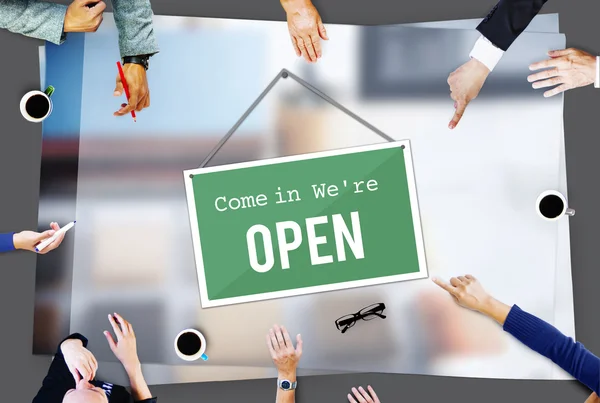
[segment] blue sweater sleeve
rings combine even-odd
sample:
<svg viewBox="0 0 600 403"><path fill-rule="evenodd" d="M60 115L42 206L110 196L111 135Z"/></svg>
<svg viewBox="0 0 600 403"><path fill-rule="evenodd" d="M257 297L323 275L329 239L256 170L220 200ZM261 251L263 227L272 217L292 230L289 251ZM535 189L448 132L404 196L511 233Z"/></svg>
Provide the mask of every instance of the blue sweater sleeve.
<svg viewBox="0 0 600 403"><path fill-rule="evenodd" d="M15 248L13 242L13 237L14 233L0 233L0 253L3 252L13 251Z"/></svg>
<svg viewBox="0 0 600 403"><path fill-rule="evenodd" d="M582 344L563 334L553 326L542 320L522 310L514 304L506 319L503 328L521 342L533 350L551 360L579 381L598 394L600 394L600 359L585 348Z"/></svg>

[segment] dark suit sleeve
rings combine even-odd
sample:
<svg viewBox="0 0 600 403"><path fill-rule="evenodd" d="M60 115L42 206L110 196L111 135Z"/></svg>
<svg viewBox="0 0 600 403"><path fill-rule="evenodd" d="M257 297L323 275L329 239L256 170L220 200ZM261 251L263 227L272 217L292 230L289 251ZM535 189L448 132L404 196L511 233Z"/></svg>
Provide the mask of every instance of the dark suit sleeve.
<svg viewBox="0 0 600 403"><path fill-rule="evenodd" d="M33 400L33 403L60 402L67 391L75 387L75 381L67 366L63 355L61 349L62 342L69 339L76 339L81 340L84 347L87 346L88 340L80 334L76 333L69 336L59 343L58 347L46 376L43 381L42 386Z"/></svg>
<svg viewBox="0 0 600 403"><path fill-rule="evenodd" d="M517 38L526 28L541 9L547 0L500 0L492 9L476 29L497 47L505 51L508 49Z"/></svg>

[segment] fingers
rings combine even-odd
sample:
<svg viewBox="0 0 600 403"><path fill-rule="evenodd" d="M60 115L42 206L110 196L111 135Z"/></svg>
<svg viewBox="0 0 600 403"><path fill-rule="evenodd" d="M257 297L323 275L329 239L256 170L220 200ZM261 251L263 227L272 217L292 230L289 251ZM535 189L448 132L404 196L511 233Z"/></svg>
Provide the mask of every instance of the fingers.
<svg viewBox="0 0 600 403"><path fill-rule="evenodd" d="M94 379L98 368L98 363L95 357L92 353L88 351L92 367L92 375L91 379Z"/></svg>
<svg viewBox="0 0 600 403"><path fill-rule="evenodd" d="M149 104L150 100L146 98L150 96L145 84L141 84L142 87L132 86L129 87L130 95L127 104L122 105L121 109L114 113L115 116L122 116L127 114L134 110L139 111L143 110Z"/></svg>
<svg viewBox="0 0 600 403"><path fill-rule="evenodd" d="M298 38L298 44L305 60L310 63L312 62L311 56L309 50L309 45L312 49L312 45L308 37L302 37Z"/></svg>
<svg viewBox="0 0 600 403"><path fill-rule="evenodd" d="M466 283L468 282L467 278L464 276L458 276L458 278L461 282Z"/></svg>
<svg viewBox="0 0 600 403"><path fill-rule="evenodd" d="M55 231L54 229L50 229L43 232L38 235L38 239L43 240L48 238L54 235Z"/></svg>
<svg viewBox="0 0 600 403"><path fill-rule="evenodd" d="M314 50L317 59L322 57L322 49L320 41L320 37L315 35L311 35L311 37L310 37Z"/></svg>
<svg viewBox="0 0 600 403"><path fill-rule="evenodd" d="M364 397L357 389L358 388L352 388L352 393L353 391L354 396L359 403L367 403L367 401Z"/></svg>
<svg viewBox="0 0 600 403"><path fill-rule="evenodd" d="M38 253L39 254L43 255L48 253L59 247L62 242L64 239L65 234L63 234L56 239L48 245L48 246Z"/></svg>
<svg viewBox="0 0 600 403"><path fill-rule="evenodd" d="M121 96L123 92L123 87L122 82L120 76L120 74L117 74L116 79L116 84L115 89L113 95L116 96Z"/></svg>
<svg viewBox="0 0 600 403"><path fill-rule="evenodd" d="M297 343L296 348L296 353L298 356L299 358L302 354L303 346L303 342L300 334L298 334L296 339Z"/></svg>
<svg viewBox="0 0 600 403"><path fill-rule="evenodd" d="M122 331L119 326L116 322L114 317L113 316L109 314L108 317L110 323L116 336L118 341L122 340L122 339L124 336Z"/></svg>
<svg viewBox="0 0 600 403"><path fill-rule="evenodd" d="M363 387L359 387L359 391L365 400L365 401L369 403L373 403L373 399L371 397Z"/></svg>
<svg viewBox="0 0 600 403"><path fill-rule="evenodd" d="M93 14L98 16L103 13L106 8L106 3L103 1L101 1L97 3L92 7L91 6L90 10ZM89 2L92 3L94 2Z"/></svg>
<svg viewBox="0 0 600 403"><path fill-rule="evenodd" d="M43 254L45 254L59 247L60 245L63 241L67 233L63 233L60 235L43 250L38 253ZM58 231L60 229L59 225L55 222L54 222L50 224L51 227L54 231Z"/></svg>
<svg viewBox="0 0 600 403"><path fill-rule="evenodd" d="M287 330L284 326L281 326L281 331L286 347L291 348L293 349L294 347L289 334Z"/></svg>
<svg viewBox="0 0 600 403"><path fill-rule="evenodd" d="M450 284L455 287L459 287L461 285L461 281L457 278L456 277L452 277L450 280Z"/></svg>
<svg viewBox="0 0 600 403"><path fill-rule="evenodd" d="M309 35L311 36L304 37L303 40L306 46L307 51L311 62L316 62L318 57L317 56L317 52L316 52L313 40L314 35Z"/></svg>
<svg viewBox="0 0 600 403"><path fill-rule="evenodd" d="M131 324L121 316L117 313L114 313L114 316L118 321L121 327L122 332L125 336L134 334L133 333L133 329Z"/></svg>
<svg viewBox="0 0 600 403"><path fill-rule="evenodd" d="M540 81L534 82L532 85L533 88L536 89L549 87L561 84L563 83L563 78L561 77L553 77L548 79Z"/></svg>
<svg viewBox="0 0 600 403"><path fill-rule="evenodd" d="M85 369L87 372L86 380L91 380L94 378L97 367L94 360L91 356L91 352L90 354L83 365Z"/></svg>
<svg viewBox="0 0 600 403"><path fill-rule="evenodd" d="M453 129L457 126L463 115L465 111L468 104L469 103L458 101L456 103L456 109L452 119L450 122L448 128Z"/></svg>
<svg viewBox="0 0 600 403"><path fill-rule="evenodd" d="M537 70L552 67L558 67L564 64L567 61L562 57L556 57L558 58L553 58L538 62L531 64L529 67L530 70Z"/></svg>
<svg viewBox="0 0 600 403"><path fill-rule="evenodd" d="M568 85L564 84L563 84L556 87L551 90L547 91L544 93L544 97L550 97L566 91L567 90L571 89Z"/></svg>
<svg viewBox="0 0 600 403"><path fill-rule="evenodd" d="M117 114L122 115L128 114L129 113L137 107L138 101L138 95L137 91L132 92L134 93L130 93L130 98L129 96L128 104L124 107L121 108L117 113Z"/></svg>
<svg viewBox="0 0 600 403"><path fill-rule="evenodd" d="M274 331L279 347L283 349L286 345L285 346L285 341L281 330L279 326L278 325L274 325Z"/></svg>
<svg viewBox="0 0 600 403"><path fill-rule="evenodd" d="M93 26L85 31L89 32L96 32L103 20L103 16L101 12L100 14L93 18L92 20Z"/></svg>
<svg viewBox="0 0 600 403"><path fill-rule="evenodd" d="M112 336L109 331L105 331L103 332L111 349L111 351L115 352L117 347L115 342Z"/></svg>
<svg viewBox="0 0 600 403"><path fill-rule="evenodd" d="M71 366L68 366L68 368L71 373L72 374L75 381L75 383L77 383L82 379L77 369Z"/></svg>
<svg viewBox="0 0 600 403"><path fill-rule="evenodd" d="M137 112L141 112L145 107L147 100L148 96L146 95L142 97L135 108Z"/></svg>
<svg viewBox="0 0 600 403"><path fill-rule="evenodd" d="M348 394L347 396L350 403L357 403L357 401L355 400L351 394Z"/></svg>
<svg viewBox="0 0 600 403"><path fill-rule="evenodd" d="M303 54L302 53L298 45L298 42L296 38L292 35L290 35L290 38L292 42L293 47L297 57L299 57Z"/></svg>
<svg viewBox="0 0 600 403"><path fill-rule="evenodd" d="M33 244L36 244L45 240L49 238L54 235L55 231L51 229L52 230L47 230L37 235L35 239L35 243Z"/></svg>
<svg viewBox="0 0 600 403"><path fill-rule="evenodd" d="M465 277L470 280L472 281L476 281L477 279L473 276L469 274L466 274Z"/></svg>
<svg viewBox="0 0 600 403"><path fill-rule="evenodd" d="M562 75L561 74L561 73L557 68L553 68L529 75L526 79L530 82L538 81L539 80Z"/></svg>
<svg viewBox="0 0 600 403"><path fill-rule="evenodd" d="M318 28L319 36L324 40L329 40L325 27L321 19L319 17L318 24Z"/></svg>
<svg viewBox="0 0 600 403"><path fill-rule="evenodd" d="M270 333L267 333L266 338L267 345L272 358L274 361L277 357L275 349L273 347L272 341Z"/></svg>
<svg viewBox="0 0 600 403"><path fill-rule="evenodd" d="M90 363L86 361L80 363L80 365L77 365L77 369L80 373L83 379L87 380L91 380L92 378L91 379L92 372Z"/></svg>
<svg viewBox="0 0 600 403"><path fill-rule="evenodd" d="M78 3L78 5L82 6L86 6L94 4L98 2L98 0L74 0L74 3Z"/></svg>
<svg viewBox="0 0 600 403"><path fill-rule="evenodd" d="M276 352L279 350L280 346L278 341L275 335L275 333L273 329L270 329L269 331L269 335L271 342L272 346Z"/></svg>
<svg viewBox="0 0 600 403"><path fill-rule="evenodd" d="M373 388L369 385L368 386L368 390L370 395L373 399L375 403L379 403L379 401L378 397Z"/></svg>
<svg viewBox="0 0 600 403"><path fill-rule="evenodd" d="M432 281L440 287L448 292L453 295L455 292L456 291L453 286L447 283L436 277L435 277L431 279L433 280Z"/></svg>
<svg viewBox="0 0 600 403"><path fill-rule="evenodd" d="M566 48L568 49L557 50L553 50L548 52L548 55L551 57L558 57L567 55L575 52L577 50L573 48Z"/></svg>

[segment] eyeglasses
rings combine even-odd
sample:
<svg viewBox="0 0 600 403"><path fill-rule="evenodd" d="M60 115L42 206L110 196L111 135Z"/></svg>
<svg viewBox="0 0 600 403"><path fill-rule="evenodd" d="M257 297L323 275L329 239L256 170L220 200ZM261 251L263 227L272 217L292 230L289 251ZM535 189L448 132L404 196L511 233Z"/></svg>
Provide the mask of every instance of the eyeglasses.
<svg viewBox="0 0 600 403"><path fill-rule="evenodd" d="M357 313L346 315L336 320L335 322L337 329L341 331L342 335L350 328L355 325L356 322L361 319L367 321L374 319L378 317L385 320L386 316L382 314L385 308L385 303L378 303L366 307L357 312Z"/></svg>

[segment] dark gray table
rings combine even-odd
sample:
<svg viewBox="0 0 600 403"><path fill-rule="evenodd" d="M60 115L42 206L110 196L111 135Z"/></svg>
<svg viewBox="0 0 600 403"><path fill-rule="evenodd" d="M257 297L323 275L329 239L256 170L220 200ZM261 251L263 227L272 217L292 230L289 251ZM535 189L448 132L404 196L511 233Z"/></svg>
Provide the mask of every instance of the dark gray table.
<svg viewBox="0 0 600 403"><path fill-rule="evenodd" d="M596 203L596 172L600 163L596 157L594 145L600 141L595 135L597 108L600 104L600 92L590 87L567 93L565 104L565 128L570 201L578 210L577 216L571 220L571 245L577 338L593 351L600 351L600 322L596 314L596 284L600 283L600 272L590 263L595 263L595 246L592 242L600 217L594 210ZM41 142L41 126L29 124L21 118L17 107L20 97L25 91L39 86L38 41L0 32L0 47L8 57L2 64L3 80L0 101L0 181L2 185L2 201L0 213L0 229L8 231L36 227L37 197L39 189L39 161ZM302 378L297 401L346 401L345 396L351 386L372 384L384 402L395 400L420 401L503 402L507 400L556 402L584 401L589 392L575 382L553 381L509 381L398 375L357 374ZM14 253L0 256L0 304L5 322L2 333L4 349L2 388L7 400L29 401L36 392L49 364L48 358L31 356L35 256L28 253ZM329 22L359 24L382 24L481 17L493 6L493 1L456 0L450 4L441 0L414 3L393 1L379 2L377 10L372 4L353 0L334 0L318 5L323 18ZM273 399L275 390L272 380L178 385L152 387L154 393L171 402L197 401L203 398L214 402L261 401ZM156 14L263 19L283 19L284 15L276 1L207 0L201 3L178 0L155 0L152 5ZM600 30L595 19L600 6L591 2L572 1L549 4L544 12L561 12L561 31L567 34L567 45L598 53L600 46L593 47L594 39L600 37Z"/></svg>

